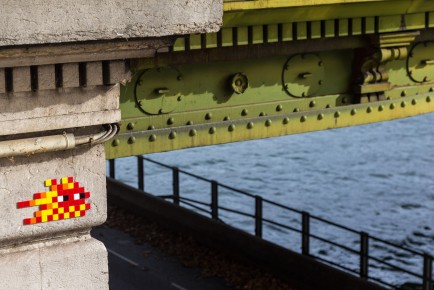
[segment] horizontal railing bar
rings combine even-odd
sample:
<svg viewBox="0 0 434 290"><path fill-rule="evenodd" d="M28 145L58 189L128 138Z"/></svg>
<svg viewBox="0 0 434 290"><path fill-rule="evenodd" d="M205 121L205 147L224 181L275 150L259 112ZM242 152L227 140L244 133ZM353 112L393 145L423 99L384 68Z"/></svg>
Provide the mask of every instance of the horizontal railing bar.
<svg viewBox="0 0 434 290"><path fill-rule="evenodd" d="M339 264L326 259L316 255L310 255L310 257L312 257L316 259L327 263L336 267L355 274L359 274L359 271L343 266Z"/></svg>
<svg viewBox="0 0 434 290"><path fill-rule="evenodd" d="M173 198L175 196L171 195L154 195L157 197L165 199Z"/></svg>
<svg viewBox="0 0 434 290"><path fill-rule="evenodd" d="M172 169L173 167L174 166L167 165L157 161L144 157L140 155L136 156L136 157L142 160L145 160L160 166L168 169Z"/></svg>
<svg viewBox="0 0 434 290"><path fill-rule="evenodd" d="M280 204L273 201L267 199L263 199L263 202L279 207L283 209L287 209L286 210L301 214L302 212L302 211L289 207L285 205Z"/></svg>
<svg viewBox="0 0 434 290"><path fill-rule="evenodd" d="M250 197L255 198L255 195L252 194L242 190L234 188L230 186L224 184L220 184L219 182L219 186L226 189L242 194Z"/></svg>
<svg viewBox="0 0 434 290"><path fill-rule="evenodd" d="M388 262L382 260L376 257L369 256L369 259L373 260L383 265L385 265L395 270L397 270L413 276L418 278L422 278L423 280L423 275L417 274L413 272L395 265L392 264Z"/></svg>
<svg viewBox="0 0 434 290"><path fill-rule="evenodd" d="M371 239L381 243L388 244L386 245L392 246L396 248L404 250L416 255L418 255L422 257L424 256L424 253L402 246L396 244L382 239L376 237L370 236Z"/></svg>
<svg viewBox="0 0 434 290"><path fill-rule="evenodd" d="M179 199L181 200L185 200L193 203L200 204L206 206L208 206L209 208L210 204L210 203L203 202L201 201L195 200L188 198L180 196Z"/></svg>
<svg viewBox="0 0 434 290"><path fill-rule="evenodd" d="M209 214L211 214L211 212L198 206L188 202L181 200L180 201L180 202L196 209L206 213Z"/></svg>
<svg viewBox="0 0 434 290"><path fill-rule="evenodd" d="M276 226L289 230L294 231L298 233L302 233L302 231L298 229L276 222L264 218L263 221Z"/></svg>
<svg viewBox="0 0 434 290"><path fill-rule="evenodd" d="M356 230L350 228L346 226L335 223L336 222L329 221L323 218L313 215L311 215L311 219L317 220L322 222L339 228L350 232L359 235L360 233L360 232Z"/></svg>
<svg viewBox="0 0 434 290"><path fill-rule="evenodd" d="M219 205L219 209L229 212L235 213L243 216L254 218L255 216L252 214L251 214L244 212L228 208L220 206Z"/></svg>
<svg viewBox="0 0 434 290"><path fill-rule="evenodd" d="M359 251L337 243L332 241L328 240L325 238L311 234L310 237L321 241L328 244L338 247L352 253L357 254L358 257L359 255Z"/></svg>

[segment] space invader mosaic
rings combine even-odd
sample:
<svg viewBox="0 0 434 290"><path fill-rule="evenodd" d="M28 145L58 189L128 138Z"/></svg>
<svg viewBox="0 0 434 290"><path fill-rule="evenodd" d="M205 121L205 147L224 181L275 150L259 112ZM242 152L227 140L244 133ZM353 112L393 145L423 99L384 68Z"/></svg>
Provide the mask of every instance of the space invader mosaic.
<svg viewBox="0 0 434 290"><path fill-rule="evenodd" d="M74 181L74 177L63 177L58 183L57 179L50 179L45 181L45 186L49 187L49 191L35 193L32 200L22 201L18 202L17 205L18 209L35 206L39 206L39 210L34 213L34 217L24 219L23 221L24 225L28 225L72 218L82 217L86 215L86 211L90 209L91 205L90 203L86 203L86 198L90 198L90 192L85 191L84 187L81 187L79 183Z"/></svg>

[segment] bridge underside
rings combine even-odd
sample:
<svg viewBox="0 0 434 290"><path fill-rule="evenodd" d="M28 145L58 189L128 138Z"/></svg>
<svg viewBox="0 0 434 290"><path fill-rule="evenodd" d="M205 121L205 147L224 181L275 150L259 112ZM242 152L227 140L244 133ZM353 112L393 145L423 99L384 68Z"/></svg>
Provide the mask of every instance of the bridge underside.
<svg viewBox="0 0 434 290"><path fill-rule="evenodd" d="M369 1L360 9L362 3L339 4L335 1L326 5L310 6L299 1L291 7L279 7L278 1L267 3L274 6L266 10L256 7L260 1L225 1L224 27L217 33L187 35L178 39L167 51L158 51L154 57L131 60L132 79L121 88L122 122L118 136L106 145L106 157L110 159L119 157L278 136L365 124L402 118L433 112L434 84L434 23L433 4L423 0L424 5L411 4L407 1L394 1L393 10L389 1ZM290 21L282 15L295 15Z"/></svg>

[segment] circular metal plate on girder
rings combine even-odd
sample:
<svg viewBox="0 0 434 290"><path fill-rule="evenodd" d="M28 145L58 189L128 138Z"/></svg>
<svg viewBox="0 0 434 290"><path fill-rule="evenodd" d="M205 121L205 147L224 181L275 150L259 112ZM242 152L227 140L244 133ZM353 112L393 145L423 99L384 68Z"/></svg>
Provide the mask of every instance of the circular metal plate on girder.
<svg viewBox="0 0 434 290"><path fill-rule="evenodd" d="M420 43L414 46L411 50L408 57L407 62L407 72L409 76L414 82L421 83L430 81L433 79L434 71L434 42L427 42L423 43Z"/></svg>
<svg viewBox="0 0 434 290"><path fill-rule="evenodd" d="M288 59L284 66L282 74L282 81L284 90L291 96L298 98L309 97L314 95L322 86L324 77L324 69L322 60L317 54L299 54Z"/></svg>
<svg viewBox="0 0 434 290"><path fill-rule="evenodd" d="M137 106L144 112L152 115L169 113L175 110L182 100L181 95L182 77L179 71L173 68L167 68L149 69L143 72L137 79L135 87L135 98Z"/></svg>

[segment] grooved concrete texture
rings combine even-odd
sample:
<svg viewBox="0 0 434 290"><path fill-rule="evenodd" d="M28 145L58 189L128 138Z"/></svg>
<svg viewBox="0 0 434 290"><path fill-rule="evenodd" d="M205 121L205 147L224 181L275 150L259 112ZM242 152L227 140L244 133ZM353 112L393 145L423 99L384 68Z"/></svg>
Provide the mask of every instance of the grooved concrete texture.
<svg viewBox="0 0 434 290"><path fill-rule="evenodd" d="M100 144L90 148L86 146L80 149L27 156L23 156L11 158L0 158L0 249L9 246L21 244L25 242L35 241L88 231L94 226L101 224L106 220L106 184L105 169L104 146ZM33 194L50 190L43 182L48 179L57 179L70 176L90 193L90 198L85 200L91 204L91 209L86 211L86 216L42 223L31 225L23 225L23 219L33 217L39 206L17 209L17 201L33 200Z"/></svg>
<svg viewBox="0 0 434 290"><path fill-rule="evenodd" d="M37 289L108 289L108 272L107 251L102 243L87 236L76 238L68 238L54 241L49 244L34 244L30 247L8 249L7 254L0 250L0 271L1 289L17 290L24 289L30 290Z"/></svg>
<svg viewBox="0 0 434 290"><path fill-rule="evenodd" d="M0 46L30 44L54 43L63 42L127 38L157 37L168 35L176 35L200 32L211 32L219 30L222 21L223 0L183 0L179 1L169 0L109 0L105 1L95 0L56 1L52 0L16 0L12 1L6 0L0 0L0 28Z"/></svg>

